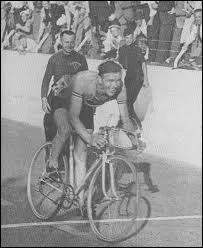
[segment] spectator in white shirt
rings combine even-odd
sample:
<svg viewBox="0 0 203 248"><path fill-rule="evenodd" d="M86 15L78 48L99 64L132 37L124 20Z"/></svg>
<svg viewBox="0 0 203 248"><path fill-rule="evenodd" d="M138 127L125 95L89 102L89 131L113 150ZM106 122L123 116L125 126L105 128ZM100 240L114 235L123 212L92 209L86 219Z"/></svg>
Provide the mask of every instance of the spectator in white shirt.
<svg viewBox="0 0 203 248"><path fill-rule="evenodd" d="M120 45L121 39L122 41L122 36L120 34L120 23L116 20L114 20L110 26L109 25L108 31L106 35L105 39L103 43L104 47L103 52L106 53L112 50L118 50Z"/></svg>
<svg viewBox="0 0 203 248"><path fill-rule="evenodd" d="M29 52L33 52L33 53L37 52L38 46L38 45L34 40L29 38L22 34L23 35L20 35L18 40L19 40L18 46L15 48L22 54Z"/></svg>
<svg viewBox="0 0 203 248"><path fill-rule="evenodd" d="M15 48L15 50L16 50L21 54L25 54L29 52L30 53L37 53L38 51L41 47L44 41L43 42L43 38L39 43L37 43L32 39L23 34L22 33L19 37L17 45Z"/></svg>
<svg viewBox="0 0 203 248"><path fill-rule="evenodd" d="M174 68L177 68L179 62L182 57L189 48L191 46L190 58L200 57L202 53L202 9L196 9L194 12L194 21L191 26L188 34L186 39L180 52L176 58L174 62Z"/></svg>
<svg viewBox="0 0 203 248"><path fill-rule="evenodd" d="M140 36L138 35L143 34L146 38L147 36L147 25L143 14L139 12L135 15L135 21L136 27L133 34L133 41L135 41L137 36Z"/></svg>

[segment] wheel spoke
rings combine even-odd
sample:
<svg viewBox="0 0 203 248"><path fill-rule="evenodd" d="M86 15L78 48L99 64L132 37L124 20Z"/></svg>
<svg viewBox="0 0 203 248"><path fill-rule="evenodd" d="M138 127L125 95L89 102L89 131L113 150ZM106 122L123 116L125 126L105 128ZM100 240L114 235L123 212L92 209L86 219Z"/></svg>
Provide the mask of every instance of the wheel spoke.
<svg viewBox="0 0 203 248"><path fill-rule="evenodd" d="M29 172L28 176L27 189L28 198L31 208L33 212L38 218L43 219L47 219L53 216L58 212L64 198L64 189L63 191L64 185L63 180L65 172L64 169L66 170L66 166L64 166L63 173L59 172L59 177L55 178L53 173L46 173L47 160L48 161L51 149L51 143L47 143L41 147L35 154L32 161ZM58 178L61 180L59 183ZM59 162L63 163L63 160Z"/></svg>

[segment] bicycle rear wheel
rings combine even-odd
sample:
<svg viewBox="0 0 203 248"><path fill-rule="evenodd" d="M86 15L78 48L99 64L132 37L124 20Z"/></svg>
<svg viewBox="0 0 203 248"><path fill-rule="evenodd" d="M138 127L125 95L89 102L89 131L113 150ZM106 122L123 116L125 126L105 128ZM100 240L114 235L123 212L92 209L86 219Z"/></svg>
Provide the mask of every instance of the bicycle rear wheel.
<svg viewBox="0 0 203 248"><path fill-rule="evenodd" d="M134 229L136 217L138 216L139 192L139 184L137 174L134 166L122 156L113 156L108 157L108 163L106 163L105 180L105 186L106 194L109 198L106 197L102 188L102 163L96 171L92 179L89 187L88 202L88 215L90 222L91 227L93 231L99 239L106 241L111 242L121 241L126 238L131 234ZM113 168L112 173L114 181L114 191L111 182L112 181L110 174L110 167ZM96 204L96 212L92 211L92 205ZM116 192L117 197L114 196Z"/></svg>
<svg viewBox="0 0 203 248"><path fill-rule="evenodd" d="M48 219L52 217L59 211L64 199L63 194L64 194L63 190L64 186L62 182L66 181L66 172L65 174L66 167L64 163L62 155L60 155L59 160L59 170L58 170L60 181L55 180L48 175L50 174L46 172L46 168L47 160L50 155L52 144L51 142L47 142L38 149L33 158L29 170L28 174L27 187L27 194L29 203L32 210L36 217L44 220Z"/></svg>

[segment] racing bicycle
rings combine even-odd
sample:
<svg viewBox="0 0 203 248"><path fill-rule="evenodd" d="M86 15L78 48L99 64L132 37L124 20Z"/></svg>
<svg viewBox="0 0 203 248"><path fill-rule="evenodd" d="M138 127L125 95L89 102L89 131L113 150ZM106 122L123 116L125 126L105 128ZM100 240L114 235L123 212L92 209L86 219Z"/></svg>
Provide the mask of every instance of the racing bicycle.
<svg viewBox="0 0 203 248"><path fill-rule="evenodd" d="M87 213L91 228L97 237L104 241L111 242L120 241L126 238L132 231L139 212L139 206L140 190L137 172L135 166L119 151L126 151L142 153L142 149L140 145L140 134L123 129L114 127L108 127L106 126L99 129L107 140L107 145L101 149L97 149L93 151L96 156L80 185L77 188L74 183L74 161L73 157L74 141L74 133L71 134L62 151L59 157L59 167L53 172L47 172L46 166L51 153L52 143L48 142L41 146L36 152L33 158L28 172L27 189L28 200L31 208L35 216L42 220L47 220L53 218L60 210L67 211L76 206L81 212L81 216L83 216L83 206L80 206L79 195L81 191L85 189L86 197ZM132 142L132 136L138 143ZM123 144L124 137L126 140L125 144ZM57 173L57 177L52 174Z"/></svg>

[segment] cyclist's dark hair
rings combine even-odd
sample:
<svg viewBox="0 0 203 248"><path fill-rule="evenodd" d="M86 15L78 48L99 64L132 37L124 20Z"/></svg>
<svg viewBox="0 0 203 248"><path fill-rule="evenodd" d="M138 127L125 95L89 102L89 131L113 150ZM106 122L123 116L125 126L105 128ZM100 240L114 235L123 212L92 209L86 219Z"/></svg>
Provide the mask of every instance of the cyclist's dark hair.
<svg viewBox="0 0 203 248"><path fill-rule="evenodd" d="M70 35L74 35L75 37L75 33L73 31L69 30L63 30L60 34L60 38L62 38L64 34Z"/></svg>
<svg viewBox="0 0 203 248"><path fill-rule="evenodd" d="M107 73L114 73L121 72L123 68L119 63L113 60L108 60L104 62L98 66L99 75L102 76Z"/></svg>

